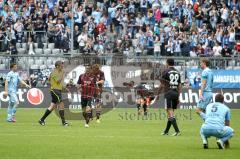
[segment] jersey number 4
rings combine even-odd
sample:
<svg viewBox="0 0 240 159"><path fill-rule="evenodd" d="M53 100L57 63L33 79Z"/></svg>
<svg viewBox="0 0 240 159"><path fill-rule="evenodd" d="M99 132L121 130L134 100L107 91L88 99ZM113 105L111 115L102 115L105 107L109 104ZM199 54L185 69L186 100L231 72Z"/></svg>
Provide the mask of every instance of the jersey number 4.
<svg viewBox="0 0 240 159"><path fill-rule="evenodd" d="M178 85L179 83L178 84L179 78L179 74L170 74L169 79L170 77L170 85Z"/></svg>

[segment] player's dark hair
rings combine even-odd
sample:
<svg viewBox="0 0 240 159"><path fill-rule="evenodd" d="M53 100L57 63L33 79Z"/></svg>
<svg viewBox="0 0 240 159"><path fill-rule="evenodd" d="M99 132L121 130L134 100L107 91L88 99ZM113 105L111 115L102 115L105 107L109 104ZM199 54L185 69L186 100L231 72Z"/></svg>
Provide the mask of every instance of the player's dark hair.
<svg viewBox="0 0 240 159"><path fill-rule="evenodd" d="M170 58L168 59L167 60L167 64L170 66L174 66L174 59Z"/></svg>
<svg viewBox="0 0 240 159"><path fill-rule="evenodd" d="M217 94L215 97L215 102L218 102L223 103L224 101L224 96L221 94Z"/></svg>
<svg viewBox="0 0 240 159"><path fill-rule="evenodd" d="M207 59L203 59L202 62L206 64L207 67L211 66L210 65L210 61Z"/></svg>
<svg viewBox="0 0 240 159"><path fill-rule="evenodd" d="M11 69L18 64L14 63L11 63L13 64L10 64L10 69Z"/></svg>

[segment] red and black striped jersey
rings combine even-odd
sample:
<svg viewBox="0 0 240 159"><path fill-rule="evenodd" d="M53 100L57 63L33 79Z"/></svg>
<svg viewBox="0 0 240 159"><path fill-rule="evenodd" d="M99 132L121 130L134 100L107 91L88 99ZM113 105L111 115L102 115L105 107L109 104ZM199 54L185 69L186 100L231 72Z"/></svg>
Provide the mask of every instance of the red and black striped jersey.
<svg viewBox="0 0 240 159"><path fill-rule="evenodd" d="M77 84L79 84L81 87L81 97L84 98L91 98L93 97L95 93L97 88L96 87L96 82L94 77L88 74L84 73L85 74L81 74L79 77Z"/></svg>
<svg viewBox="0 0 240 159"><path fill-rule="evenodd" d="M96 83L97 82L98 82L102 80L105 81L105 77L104 72L100 70L95 76ZM103 85L102 84L98 84L98 86L101 92Z"/></svg>

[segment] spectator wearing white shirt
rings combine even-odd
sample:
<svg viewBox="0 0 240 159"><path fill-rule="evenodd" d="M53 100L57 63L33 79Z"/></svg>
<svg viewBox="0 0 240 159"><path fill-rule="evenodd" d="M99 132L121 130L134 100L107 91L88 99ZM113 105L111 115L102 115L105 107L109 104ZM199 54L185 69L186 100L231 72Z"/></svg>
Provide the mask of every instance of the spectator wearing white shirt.
<svg viewBox="0 0 240 159"><path fill-rule="evenodd" d="M82 30L83 26L83 12L84 14L82 6L78 6L80 7L77 9L77 11L74 16L75 21L75 25L78 25L80 32Z"/></svg>
<svg viewBox="0 0 240 159"><path fill-rule="evenodd" d="M213 48L213 56L216 57L220 57L221 55L222 47L218 44L220 43L216 43L216 44Z"/></svg>
<svg viewBox="0 0 240 159"><path fill-rule="evenodd" d="M173 43L174 55L175 56L182 56L181 49L181 40L178 38L176 38Z"/></svg>
<svg viewBox="0 0 240 159"><path fill-rule="evenodd" d="M96 10L92 12L92 16L94 19L96 24L98 24L100 21L102 14L102 13L98 7Z"/></svg>
<svg viewBox="0 0 240 159"><path fill-rule="evenodd" d="M229 41L228 39L229 43L229 47L231 50L234 49L234 46L236 42L235 35L235 30L233 27L229 29Z"/></svg>
<svg viewBox="0 0 240 159"><path fill-rule="evenodd" d="M155 57L159 57L160 56L161 48L161 42L159 36L156 36L156 38L154 42L154 53Z"/></svg>
<svg viewBox="0 0 240 159"><path fill-rule="evenodd" d="M229 12L228 9L225 4L223 4L223 8L219 11L221 11L221 17L225 25L227 25L228 20L229 16Z"/></svg>
<svg viewBox="0 0 240 159"><path fill-rule="evenodd" d="M108 9L108 23L111 24L112 23L112 19L115 18L116 10L117 10L116 6L117 5L113 2L109 8Z"/></svg>
<svg viewBox="0 0 240 159"><path fill-rule="evenodd" d="M174 47L173 48L174 42L172 37L170 37L168 41L167 45L165 45L166 49L166 56L172 56L173 55Z"/></svg>
<svg viewBox="0 0 240 159"><path fill-rule="evenodd" d="M161 7L162 16L164 17L168 17L169 15L170 9L170 5L168 0L163 0L162 2L161 0L161 5L162 9Z"/></svg>
<svg viewBox="0 0 240 159"><path fill-rule="evenodd" d="M29 37L27 45L28 54L31 55L35 55L35 53L34 48L35 50L34 44L31 37Z"/></svg>
<svg viewBox="0 0 240 159"><path fill-rule="evenodd" d="M217 11L215 6L213 6L213 8L209 13L210 18L210 22L212 29L216 29L218 18L219 14L218 16L218 11Z"/></svg>
<svg viewBox="0 0 240 159"><path fill-rule="evenodd" d="M16 23L14 25L14 29L16 32L16 38L17 42L21 43L22 41L23 34L24 26L20 19L18 19Z"/></svg>
<svg viewBox="0 0 240 159"><path fill-rule="evenodd" d="M82 31L82 32L78 37L78 41L79 45L80 53L84 53L84 49L87 41L88 39L87 33L84 32L86 31Z"/></svg>

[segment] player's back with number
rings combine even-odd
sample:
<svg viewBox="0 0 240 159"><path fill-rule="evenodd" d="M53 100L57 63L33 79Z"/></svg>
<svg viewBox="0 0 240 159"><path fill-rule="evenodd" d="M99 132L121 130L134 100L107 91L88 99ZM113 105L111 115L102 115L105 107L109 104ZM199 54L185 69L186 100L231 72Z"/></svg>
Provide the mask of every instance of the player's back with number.
<svg viewBox="0 0 240 159"><path fill-rule="evenodd" d="M176 90L181 83L181 80L179 72L173 67L168 68L165 72L164 70L163 76L163 80L165 80L166 91L170 89L172 90Z"/></svg>
<svg viewBox="0 0 240 159"><path fill-rule="evenodd" d="M215 102L217 103L212 103L208 105L206 109L206 113L205 126L207 126L213 128L223 128L225 125L225 121L228 120L229 122L230 118L230 109L225 105L219 102Z"/></svg>

